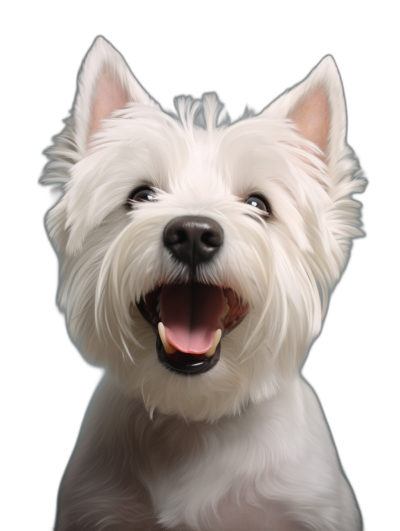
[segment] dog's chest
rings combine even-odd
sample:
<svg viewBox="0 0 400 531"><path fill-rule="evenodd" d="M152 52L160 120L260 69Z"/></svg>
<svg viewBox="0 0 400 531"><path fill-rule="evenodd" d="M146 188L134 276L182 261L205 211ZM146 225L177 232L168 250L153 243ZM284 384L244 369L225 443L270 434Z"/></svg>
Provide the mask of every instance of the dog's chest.
<svg viewBox="0 0 400 531"><path fill-rule="evenodd" d="M214 491L213 486L210 484L208 500L201 499L202 493L187 489L179 491L175 488L170 489L170 496L165 497L162 504L156 503L155 510L158 521L172 530L180 530L191 531L195 529L203 531L243 531L247 529L254 531L291 531L290 523L285 517L283 505L265 498L254 496L253 502L245 501L242 496L237 497L233 490L218 498L218 492ZM210 497L214 495L214 501Z"/></svg>
<svg viewBox="0 0 400 531"><path fill-rule="evenodd" d="M288 528L283 516L283 505L268 499L268 492L274 493L276 485L270 464L272 440L265 439L261 422L248 424L241 417L238 422L224 425L222 430L217 434L210 432L193 434L185 449L177 443L178 438L170 445L158 438L159 449L163 447L163 466L158 459L161 453L152 451L154 471L148 474L144 473L141 478L151 496L154 511L160 523L171 529L180 529L183 524L188 530L195 529L219 531L242 531L247 528L253 531L284 531ZM204 444L197 444L200 438Z"/></svg>

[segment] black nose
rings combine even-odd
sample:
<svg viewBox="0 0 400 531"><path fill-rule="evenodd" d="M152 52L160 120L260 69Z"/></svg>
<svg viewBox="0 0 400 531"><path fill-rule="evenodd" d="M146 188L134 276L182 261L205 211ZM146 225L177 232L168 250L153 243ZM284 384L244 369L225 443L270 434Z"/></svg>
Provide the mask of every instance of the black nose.
<svg viewBox="0 0 400 531"><path fill-rule="evenodd" d="M222 245L224 236L221 226L215 221L207 217L195 216L182 216L171 221L166 227L164 233L164 244L177 259L190 265L192 270L200 263L210 260L216 253Z"/></svg>

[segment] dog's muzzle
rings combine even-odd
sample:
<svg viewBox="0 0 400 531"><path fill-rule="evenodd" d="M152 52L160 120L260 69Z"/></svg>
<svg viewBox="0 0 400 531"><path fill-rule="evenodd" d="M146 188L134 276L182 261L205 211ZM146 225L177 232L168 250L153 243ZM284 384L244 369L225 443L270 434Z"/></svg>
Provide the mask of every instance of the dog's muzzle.
<svg viewBox="0 0 400 531"><path fill-rule="evenodd" d="M228 287L206 284L195 281L197 266L214 258L223 244L224 236L221 226L210 218L198 216L183 216L172 220L164 229L164 244L176 260L189 266L190 270L190 280L186 283L162 284L142 298L137 307L156 332L156 347L159 360L168 370L187 375L200 374L206 372L216 365L220 358L221 348L221 339L241 322L247 313L248 307L234 291Z"/></svg>

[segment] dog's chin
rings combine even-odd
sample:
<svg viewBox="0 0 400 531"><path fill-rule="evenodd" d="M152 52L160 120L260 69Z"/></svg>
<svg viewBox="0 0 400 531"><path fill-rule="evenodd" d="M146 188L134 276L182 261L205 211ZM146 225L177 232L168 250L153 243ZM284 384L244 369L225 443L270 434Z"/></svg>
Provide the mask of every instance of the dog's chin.
<svg viewBox="0 0 400 531"><path fill-rule="evenodd" d="M247 314L249 305L244 303L240 297L230 288L191 282L186 284L161 284L154 290L146 294L140 301L137 306L143 317L149 322L156 334L156 349L159 360L166 369L182 375L192 376L207 372L217 365L221 354L221 339L239 325Z"/></svg>

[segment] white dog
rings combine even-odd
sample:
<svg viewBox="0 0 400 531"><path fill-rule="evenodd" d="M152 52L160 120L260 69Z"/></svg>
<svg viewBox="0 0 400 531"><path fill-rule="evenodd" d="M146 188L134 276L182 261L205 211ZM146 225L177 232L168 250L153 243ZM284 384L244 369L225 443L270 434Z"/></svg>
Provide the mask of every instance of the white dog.
<svg viewBox="0 0 400 531"><path fill-rule="evenodd" d="M298 372L313 340L320 331L330 293L347 262L352 238L361 235L360 207L351 195L366 186L353 153L346 143L346 111L341 81L332 57L326 56L303 82L283 94L258 115L248 113L230 126L229 119L219 120L221 107L215 94L205 94L201 101L183 97L176 99L177 116L164 112L135 79L122 57L104 38L98 37L83 62L71 118L48 152L49 160L42 182L63 184L63 196L47 215L47 226L61 263L59 297L71 337L89 362L107 367L106 375L95 395L60 488L56 531L128 531L139 530L254 531L277 530L360 531L362 524L357 504L341 467L318 401Z"/></svg>

